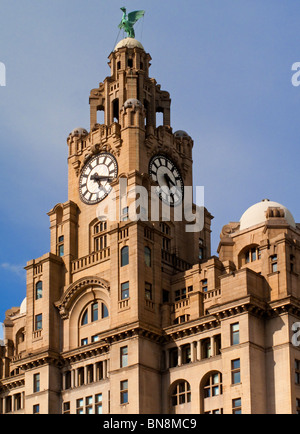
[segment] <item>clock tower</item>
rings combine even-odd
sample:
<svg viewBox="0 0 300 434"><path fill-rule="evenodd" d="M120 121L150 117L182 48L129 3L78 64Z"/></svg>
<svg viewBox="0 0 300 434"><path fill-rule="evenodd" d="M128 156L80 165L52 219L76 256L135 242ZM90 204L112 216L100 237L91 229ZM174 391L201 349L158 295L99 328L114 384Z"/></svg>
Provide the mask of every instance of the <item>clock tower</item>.
<svg viewBox="0 0 300 434"><path fill-rule="evenodd" d="M161 90L160 86L149 74L151 57L135 38L127 38L119 42L109 57L111 75L90 92L90 131L80 128L74 129L68 138L69 201L64 204L58 204L49 214L51 222L51 253L57 256L63 243L63 274L64 286L56 307L60 313L63 336L63 352L71 352L84 344L95 346L94 338L109 344L108 368L111 384L110 395L112 411L120 412L119 404L120 382L128 380L135 389L129 404L129 412L159 411L162 354L161 341L164 327L173 323L176 318L171 308L172 297L172 283L176 275L191 268L192 264L199 263L199 250L201 260L210 255L210 227L211 215L205 210L202 231L186 233L186 221L175 221L174 216L178 207L183 209L185 186L192 186L192 154L193 142L190 136L181 130L174 133L171 127L171 101L169 93ZM97 321L87 320L87 324L81 326L82 316L96 302L105 306L107 317ZM139 201L138 218L131 220L129 209L137 197L138 187L148 194L142 205ZM98 219L99 205L103 210L109 201L114 204L117 211L117 219ZM128 363L131 367L127 374L120 367L120 349L127 346L128 338ZM161 209L155 221L150 217L154 202L156 206L169 208L169 219L161 219ZM147 383L155 385L152 396L146 396L141 392ZM157 125L156 116L158 112L163 113L163 125ZM125 183L126 190L122 197L121 182ZM174 194L168 193L173 186ZM99 122L100 115L104 123Z"/></svg>

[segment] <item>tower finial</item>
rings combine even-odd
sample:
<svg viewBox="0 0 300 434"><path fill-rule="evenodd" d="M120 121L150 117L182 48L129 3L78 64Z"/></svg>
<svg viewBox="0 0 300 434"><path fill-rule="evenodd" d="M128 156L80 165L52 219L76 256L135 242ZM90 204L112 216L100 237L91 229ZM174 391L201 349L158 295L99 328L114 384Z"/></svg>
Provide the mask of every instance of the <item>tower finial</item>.
<svg viewBox="0 0 300 434"><path fill-rule="evenodd" d="M118 27L121 29L123 28L127 34L129 38L135 38L134 24L141 18L145 15L145 11L142 10L130 12L127 17L127 12L125 7L121 7L123 8L119 8L123 11L123 16L121 22Z"/></svg>

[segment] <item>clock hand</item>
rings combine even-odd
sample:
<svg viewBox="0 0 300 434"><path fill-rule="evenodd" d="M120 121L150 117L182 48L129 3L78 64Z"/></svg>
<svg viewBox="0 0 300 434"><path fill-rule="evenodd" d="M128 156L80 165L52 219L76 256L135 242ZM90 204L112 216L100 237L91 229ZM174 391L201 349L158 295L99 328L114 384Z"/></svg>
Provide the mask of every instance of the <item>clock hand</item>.
<svg viewBox="0 0 300 434"><path fill-rule="evenodd" d="M171 184L176 187L176 184L175 184L167 173L166 174L165 172L164 177L168 184L168 185L170 189L170 184Z"/></svg>
<svg viewBox="0 0 300 434"><path fill-rule="evenodd" d="M101 176L97 174L99 173L94 173L96 174L92 175L90 179L94 181L99 183L100 181L107 180L111 180L114 178L110 176Z"/></svg>

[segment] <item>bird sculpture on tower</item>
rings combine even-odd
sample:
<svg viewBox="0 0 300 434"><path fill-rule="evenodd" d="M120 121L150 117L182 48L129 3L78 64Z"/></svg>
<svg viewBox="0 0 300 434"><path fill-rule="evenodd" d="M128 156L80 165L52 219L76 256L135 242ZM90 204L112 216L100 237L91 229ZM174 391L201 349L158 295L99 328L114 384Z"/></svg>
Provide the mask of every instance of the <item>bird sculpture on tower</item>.
<svg viewBox="0 0 300 434"><path fill-rule="evenodd" d="M142 10L130 12L128 15L125 6L120 9L123 11L123 15L122 20L118 27L121 29L123 28L127 34L129 38L135 38L135 35L134 26L137 21L144 16L145 12L145 11Z"/></svg>

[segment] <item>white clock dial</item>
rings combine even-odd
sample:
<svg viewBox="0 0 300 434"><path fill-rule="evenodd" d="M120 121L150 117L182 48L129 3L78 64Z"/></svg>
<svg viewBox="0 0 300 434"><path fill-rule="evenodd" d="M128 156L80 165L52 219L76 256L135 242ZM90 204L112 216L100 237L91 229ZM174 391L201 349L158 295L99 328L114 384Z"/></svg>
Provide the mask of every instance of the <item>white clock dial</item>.
<svg viewBox="0 0 300 434"><path fill-rule="evenodd" d="M158 155L153 157L149 165L149 173L155 183L156 182L158 184L157 193L162 201L167 204L171 206L175 206L181 203L183 198L184 190L184 186L182 178L178 169L174 163L167 157L163 155Z"/></svg>
<svg viewBox="0 0 300 434"><path fill-rule="evenodd" d="M82 201L87 204L94 204L98 203L106 197L110 192L112 188L110 184L117 176L118 172L118 167L115 159L110 153L101 153L87 162L83 169L80 177L79 186L80 196Z"/></svg>

